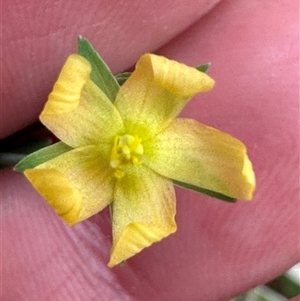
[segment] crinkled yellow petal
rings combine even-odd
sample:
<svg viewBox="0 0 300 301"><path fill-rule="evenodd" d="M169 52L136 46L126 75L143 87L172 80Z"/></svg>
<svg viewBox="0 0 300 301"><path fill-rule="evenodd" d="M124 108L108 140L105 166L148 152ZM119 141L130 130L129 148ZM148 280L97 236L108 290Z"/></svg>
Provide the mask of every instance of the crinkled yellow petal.
<svg viewBox="0 0 300 301"><path fill-rule="evenodd" d="M111 257L108 265L111 267L125 260L139 252L144 248L149 246L153 243L159 241L163 238L176 231L176 224L174 219L176 209L174 189L172 182L157 174L143 165L139 166L128 165L125 171L125 176L116 182L114 194L114 200L112 204L113 224L113 244L111 252Z"/></svg>
<svg viewBox="0 0 300 301"><path fill-rule="evenodd" d="M251 163L247 155L245 146L238 140L229 135L190 119L178 119L171 122L169 127L162 132L150 142L146 142L144 145L145 154L147 159L146 164L155 171L166 177L210 190L235 198L251 200L255 186L255 178Z"/></svg>
<svg viewBox="0 0 300 301"><path fill-rule="evenodd" d="M135 70L126 82L122 85L116 98L115 104L123 118L127 131L133 135L137 135L144 138L157 134L170 120L178 115L191 97L197 93L209 91L214 86L214 81L207 75L193 68L175 61L169 60L164 57L151 54L145 54L139 59Z"/></svg>
<svg viewBox="0 0 300 301"><path fill-rule="evenodd" d="M102 146L88 146L72 150L40 165L34 168L25 171L25 175L36 189L68 224L72 225L89 217L100 211L111 202L113 194L113 179L111 167L109 165L109 148L106 145Z"/></svg>
<svg viewBox="0 0 300 301"><path fill-rule="evenodd" d="M119 113L107 97L90 79L91 67L86 59L74 53L68 58L50 95L43 111L40 116L40 120L59 138L67 144L73 147L78 147L86 145L96 144L100 142L111 142L116 134L124 127Z"/></svg>

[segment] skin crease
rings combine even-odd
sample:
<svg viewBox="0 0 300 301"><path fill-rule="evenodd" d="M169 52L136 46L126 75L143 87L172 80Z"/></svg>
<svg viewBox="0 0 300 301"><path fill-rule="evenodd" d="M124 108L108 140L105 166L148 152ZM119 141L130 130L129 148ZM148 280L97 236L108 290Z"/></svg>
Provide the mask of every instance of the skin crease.
<svg viewBox="0 0 300 301"><path fill-rule="evenodd" d="M142 52L155 50L161 45L166 44L156 52L192 65L208 61L213 62L209 74L218 82L213 91L207 94L196 96L183 112L181 116L190 117L234 135L246 144L257 175L257 190L252 202L241 202L231 205L188 191L177 189L177 218L178 230L175 234L143 251L122 266L110 270L107 266L111 238L109 216L107 210L71 228L64 224L30 186L22 175L6 170L1 173L2 247L2 300L17 300L151 300L174 301L186 300L223 301L275 277L299 261L299 234L295 227L299 222L298 153L298 42L298 6L296 1L243 1L234 0L221 2L206 16L168 43L169 39L189 24L189 14L182 18L177 30L168 35L158 31L159 26L152 24L154 33L160 35L157 41L144 40L137 23L127 27L130 32L120 41L116 38L110 42L122 47L122 59L105 46L111 37L108 33L112 28L106 29L103 54L116 73L131 65ZM9 42L3 52L15 52L18 61L4 63L4 71L13 76L8 79L3 78L4 95L12 96L10 105L3 101L3 137L35 119L57 75L64 58L74 47L74 39L78 33L88 34L96 49L102 49L101 34L94 39L92 23L81 31L78 27L66 28L58 39L67 38L66 46L53 54L58 33L45 35L43 28L35 27L44 55L37 56L34 67L20 59L23 68L28 67L27 76L16 83L21 74L18 63L20 55L32 46L29 40L24 39L14 48L16 41ZM167 21L163 21L162 12L157 22L167 22L170 28L175 24L176 18L164 11ZM155 6L152 1L146 12L151 16L158 13L160 2ZM128 12L119 12L120 24L127 24ZM114 11L105 5L109 15L106 22L113 22ZM21 20L17 27L32 28L33 24ZM33 85L31 78L38 79L40 75L43 79L38 87ZM27 112L22 117L12 112L13 108ZM16 84L24 96L17 99ZM44 77L49 73L50 78L47 82ZM103 25L97 23L98 32ZM130 35L137 34L133 42ZM77 15L81 16L82 10L78 9ZM12 5L21 5L17 0Z"/></svg>

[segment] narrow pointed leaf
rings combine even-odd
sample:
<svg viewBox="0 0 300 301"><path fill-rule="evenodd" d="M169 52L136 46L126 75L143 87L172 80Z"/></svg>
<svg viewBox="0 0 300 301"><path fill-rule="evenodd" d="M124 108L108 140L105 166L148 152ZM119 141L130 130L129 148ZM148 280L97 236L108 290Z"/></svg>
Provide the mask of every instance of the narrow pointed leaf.
<svg viewBox="0 0 300 301"><path fill-rule="evenodd" d="M202 193L214 198L220 199L220 200L228 202L233 203L237 201L236 199L222 194L217 192L206 189L193 185L175 180L172 180L174 184L180 187Z"/></svg>
<svg viewBox="0 0 300 301"><path fill-rule="evenodd" d="M196 69L204 73L208 73L207 72L210 67L211 63L204 63L206 64L202 64L200 65L195 67Z"/></svg>
<svg viewBox="0 0 300 301"><path fill-rule="evenodd" d="M30 169L35 167L60 155L71 150L72 150L72 148L62 142L59 142L55 144L44 148L37 151L27 156L23 159L16 165L14 169L17 171L22 172L26 170L26 169Z"/></svg>
<svg viewBox="0 0 300 301"><path fill-rule="evenodd" d="M89 42L89 41L80 36L78 40L78 54L84 57L88 60L92 67L91 78L96 85L105 93L113 103L115 99L119 88L119 84L107 65L102 59L96 51Z"/></svg>

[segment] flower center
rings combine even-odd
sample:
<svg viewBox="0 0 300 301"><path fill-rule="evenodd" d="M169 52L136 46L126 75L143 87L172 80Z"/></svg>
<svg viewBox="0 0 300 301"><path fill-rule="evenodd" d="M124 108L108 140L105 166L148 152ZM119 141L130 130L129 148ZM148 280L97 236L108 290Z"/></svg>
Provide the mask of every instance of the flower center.
<svg viewBox="0 0 300 301"><path fill-rule="evenodd" d="M136 136L126 134L122 136L117 135L115 138L113 147L111 152L110 161L110 166L115 169L114 176L118 178L122 178L125 174L122 168L125 165L130 163L136 165L142 164L142 159L144 152L143 147L141 143L141 139Z"/></svg>

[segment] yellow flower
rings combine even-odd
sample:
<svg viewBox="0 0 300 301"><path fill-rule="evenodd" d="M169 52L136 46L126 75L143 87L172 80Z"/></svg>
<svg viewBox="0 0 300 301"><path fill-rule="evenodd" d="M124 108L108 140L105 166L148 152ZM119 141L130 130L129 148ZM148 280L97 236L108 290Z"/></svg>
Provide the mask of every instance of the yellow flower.
<svg viewBox="0 0 300 301"><path fill-rule="evenodd" d="M39 192L68 224L72 225L93 215L110 205L112 210L113 242L109 266L113 266L141 251L144 248L176 231L175 214L175 195L172 181L217 192L234 198L251 199L255 184L253 171L244 146L240 141L228 135L190 119L175 118L195 93L210 91L215 82L207 75L195 69L157 55L149 54L143 55L138 62L135 71L120 89L115 100L110 100L91 79L91 64L80 55L74 54L68 58L40 117L41 121L63 142L64 153L25 171L25 175Z"/></svg>

